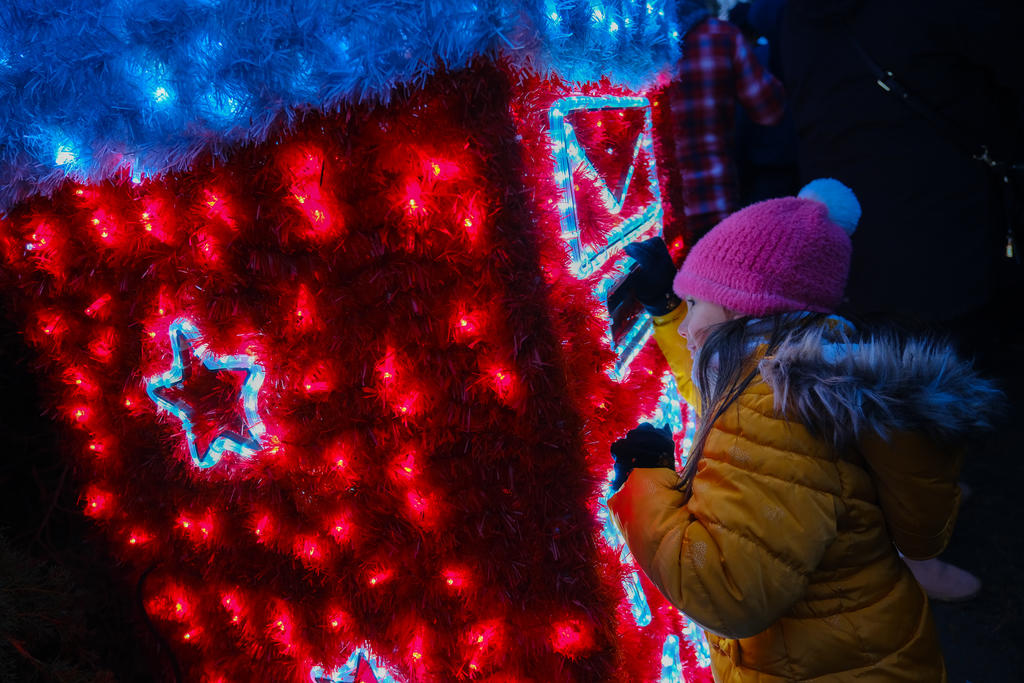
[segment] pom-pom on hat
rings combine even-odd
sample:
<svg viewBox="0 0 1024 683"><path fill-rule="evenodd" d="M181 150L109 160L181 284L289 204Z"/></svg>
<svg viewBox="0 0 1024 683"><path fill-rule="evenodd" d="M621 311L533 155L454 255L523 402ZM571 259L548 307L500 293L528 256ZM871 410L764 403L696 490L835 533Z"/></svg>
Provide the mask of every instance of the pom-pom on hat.
<svg viewBox="0 0 1024 683"><path fill-rule="evenodd" d="M836 180L827 178L811 181L797 196L766 200L742 209L725 219L694 245L674 280L672 289L682 298L689 296L710 301L742 314L760 316L792 311L834 312L841 302L849 271L852 247L850 238L860 218L860 206L852 190Z"/></svg>

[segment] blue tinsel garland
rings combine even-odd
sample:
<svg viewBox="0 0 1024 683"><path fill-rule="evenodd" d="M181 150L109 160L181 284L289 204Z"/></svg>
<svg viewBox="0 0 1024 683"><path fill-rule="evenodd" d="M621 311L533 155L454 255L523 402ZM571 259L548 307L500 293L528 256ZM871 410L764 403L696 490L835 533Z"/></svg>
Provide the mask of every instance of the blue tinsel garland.
<svg viewBox="0 0 1024 683"><path fill-rule="evenodd" d="M678 54L678 35L671 2L616 0L453 1L435 0L7 0L0 5L0 211L23 197L50 190L67 176L95 182L127 166L137 175L184 169L201 152L219 153L226 145L264 139L273 124L307 104L326 110L345 102L386 99L396 83L419 83L440 64L457 68L476 55L499 55L576 83L608 77L614 82L641 89L672 65Z"/></svg>

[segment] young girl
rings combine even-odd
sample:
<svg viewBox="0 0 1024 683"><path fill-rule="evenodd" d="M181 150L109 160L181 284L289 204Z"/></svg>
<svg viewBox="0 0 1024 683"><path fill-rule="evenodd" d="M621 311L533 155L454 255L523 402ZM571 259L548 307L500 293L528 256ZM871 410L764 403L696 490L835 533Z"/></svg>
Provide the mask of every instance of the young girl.
<svg viewBox="0 0 1024 683"><path fill-rule="evenodd" d="M957 476L967 436L987 426L999 394L945 345L885 333L865 334L832 313L841 301L850 261L852 233L861 212L852 191L834 180L818 180L794 197L765 201L732 214L695 245L672 282L667 251L662 243L629 245L640 264L637 295L655 314L655 335L676 376L682 395L702 416L684 472L674 472L670 437L646 424L612 446L621 487L608 504L637 563L662 593L707 632L715 681L945 681L945 668L925 595L897 553L919 560L937 555L949 541L959 502ZM685 303L665 293L670 285Z"/></svg>

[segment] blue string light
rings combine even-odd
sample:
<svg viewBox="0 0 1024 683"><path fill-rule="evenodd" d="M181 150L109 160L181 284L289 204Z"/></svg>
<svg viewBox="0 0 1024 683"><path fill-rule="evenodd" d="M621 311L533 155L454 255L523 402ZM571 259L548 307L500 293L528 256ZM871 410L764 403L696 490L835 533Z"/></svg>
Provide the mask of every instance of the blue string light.
<svg viewBox="0 0 1024 683"><path fill-rule="evenodd" d="M682 401L674 375L667 371L662 378L663 391L655 411L647 420L657 425L668 425L676 435L682 431L683 437L681 445L683 454L680 464L685 465L689 452L692 447L696 424L693 412L688 410L684 421L681 407ZM683 683L681 668L678 651L679 643L677 636L669 636L664 645L662 662L663 666L662 683ZM710 658L709 647L703 631L684 615L682 634L693 646L700 667L710 667Z"/></svg>
<svg viewBox="0 0 1024 683"><path fill-rule="evenodd" d="M663 212L653 145L651 104L645 97L625 96L571 96L555 101L549 111L549 129L555 166L555 178L560 196L558 203L563 238L567 241L571 260L570 268L577 277L582 279L594 273L626 244L636 239L649 230L661 232ZM593 111L607 109L633 109L643 112L644 123L635 145L627 177L618 196L613 193L592 163L582 151L574 129L566 120L566 116L576 111ZM622 211L642 149L645 153L647 180L652 199L635 215L628 217L610 231L606 242L602 247L596 248L582 243L576 207L577 201L572 174L579 172L594 181L606 209L614 216Z"/></svg>
<svg viewBox="0 0 1024 683"><path fill-rule="evenodd" d="M63 166L74 162L77 157L72 148L67 145L59 145L57 151L55 158L55 164L58 166Z"/></svg>
<svg viewBox="0 0 1024 683"><path fill-rule="evenodd" d="M687 638L693 646L697 657L698 665L702 667L709 667L711 663L710 654L710 649L704 631L692 621L688 619L684 619L683 636Z"/></svg>
<svg viewBox="0 0 1024 683"><path fill-rule="evenodd" d="M378 683L398 683L398 679L389 672L387 668L381 665L378 660L369 649L360 647L353 650L345 664L329 673L321 666L313 666L310 672L310 683L354 683L360 663L364 660L369 664Z"/></svg>
<svg viewBox="0 0 1024 683"><path fill-rule="evenodd" d="M582 280L598 271L613 257L619 257L624 246L632 241L661 232L663 212L653 145L653 126L650 102L643 96L571 96L554 101L548 113L549 129L554 161L554 178L559 190L558 208L560 215L561 234L567 245L570 258L570 271ZM565 118L574 111L637 110L643 113L643 127L634 145L626 177L618 194L614 193L583 150L573 127ZM646 173L651 199L634 215L623 218L609 233L605 243L597 248L583 243L579 223L574 175L578 173L593 181L605 209L613 216L621 214L641 158L641 150L646 162L642 171ZM628 375L629 366L651 335L653 327L648 316L641 316L617 344L608 331L608 337L617 359L607 373L619 382ZM617 267L602 279L595 292L600 300L606 301L608 292L625 272L624 262L620 261Z"/></svg>
<svg viewBox="0 0 1024 683"><path fill-rule="evenodd" d="M261 450L262 444L260 440L267 430L258 413L258 394L265 376L264 368L250 355L218 356L212 353L206 343L190 344L201 338L200 332L192 322L181 317L171 324L169 330L172 352L172 364L170 370L161 375L149 379L146 385L147 393L160 410L168 412L180 420L187 437L189 452L194 464L201 468L210 468L217 464L225 452L230 451L242 457L249 457ZM211 371L246 371L246 376L240 397L246 421L245 435L224 430L216 437L201 455L198 453L194 428L194 409L183 400L171 401L162 394L167 390L184 386L184 347L191 347L191 352Z"/></svg>
<svg viewBox="0 0 1024 683"><path fill-rule="evenodd" d="M662 672L660 683L685 683L681 675L681 662L679 654L679 636L671 635L666 638L664 645L661 662L662 666Z"/></svg>
<svg viewBox="0 0 1024 683"><path fill-rule="evenodd" d="M644 97L607 96L603 97L571 96L556 101L549 111L549 126L554 162L554 179L559 189L559 208L562 238L566 241L571 273L583 280L601 269L612 257L619 257L625 244L662 232L663 211L653 148L652 119L650 102ZM635 144L625 180L618 195L613 193L585 153L571 124L565 118L573 112L605 109L640 109L644 116L643 128ZM641 150L644 154L651 199L636 215L624 219L611 230L605 243L597 248L582 243L573 174L578 173L593 181L606 211L615 217L622 211L639 162ZM628 570L623 585L635 623L641 628L651 624L652 614L641 585L638 570L623 537L612 521L607 506L614 470L610 470L600 499L597 516L602 526L602 535L610 547L620 551L620 561ZM609 326L605 336L616 355L616 363L607 373L619 382L626 377L631 363L653 333L653 322L650 316L643 314L616 344ZM683 422L680 398L674 376L669 372L663 378L662 396L650 420L656 424L668 424L674 433L684 432L683 449L687 454L692 443L694 428L692 417ZM683 679L678 635L669 635L663 646L661 681L665 683L681 683ZM625 275L633 261L627 257L606 270L594 290L595 297L605 303L613 288ZM694 623L684 617L683 636L693 644L700 667L710 666L708 645L703 633ZM605 21L604 12L595 8L594 22ZM613 21L608 30L614 32L618 28ZM655 9L648 4L647 12Z"/></svg>
<svg viewBox="0 0 1024 683"><path fill-rule="evenodd" d="M620 561L624 567L630 569L629 573L623 578L623 586L630 603L630 608L635 622L640 628L648 626L652 620L652 614L641 586L638 570L622 535L612 521L608 512L607 501L612 493L610 484L614 476L614 471L610 470L599 501L597 516L602 525L602 534L610 547L620 551Z"/></svg>

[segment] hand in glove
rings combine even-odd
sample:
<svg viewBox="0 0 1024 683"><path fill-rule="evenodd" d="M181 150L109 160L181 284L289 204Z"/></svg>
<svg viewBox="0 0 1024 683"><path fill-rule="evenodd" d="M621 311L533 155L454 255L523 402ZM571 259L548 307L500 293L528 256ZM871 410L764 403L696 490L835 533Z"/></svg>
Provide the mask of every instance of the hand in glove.
<svg viewBox="0 0 1024 683"><path fill-rule="evenodd" d="M614 442L611 447L611 453L615 461L615 477L611 485L612 491L617 491L625 482L633 468L675 468L674 445L671 429L667 425L658 429L646 421L628 432L625 437Z"/></svg>
<svg viewBox="0 0 1024 683"><path fill-rule="evenodd" d="M672 284L677 270L663 240L659 236L643 241L630 243L624 247L624 251L638 263L635 269L628 277L624 285L632 287L636 297L651 315L664 315L676 308L681 300L673 293Z"/></svg>

